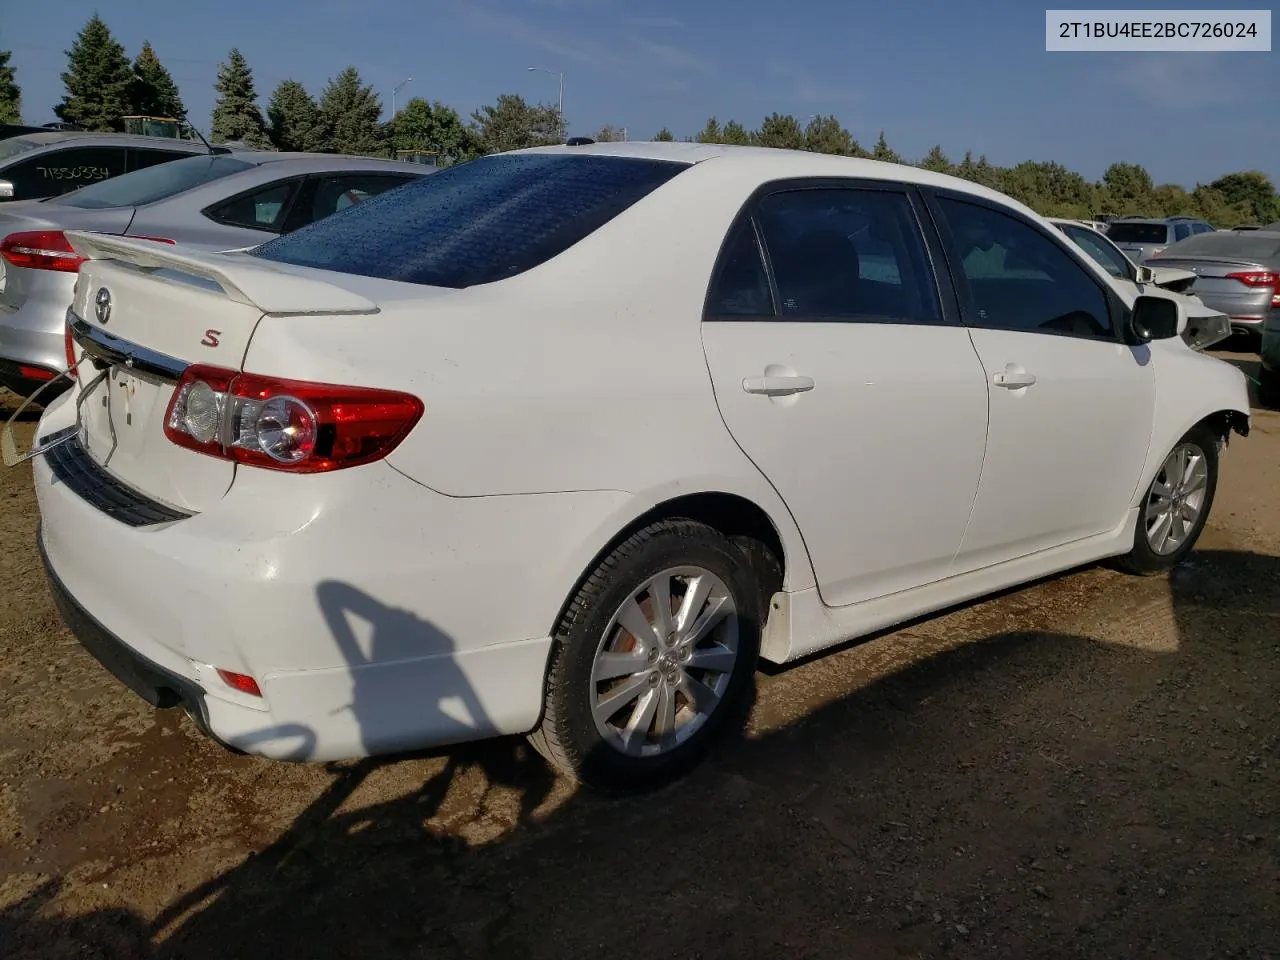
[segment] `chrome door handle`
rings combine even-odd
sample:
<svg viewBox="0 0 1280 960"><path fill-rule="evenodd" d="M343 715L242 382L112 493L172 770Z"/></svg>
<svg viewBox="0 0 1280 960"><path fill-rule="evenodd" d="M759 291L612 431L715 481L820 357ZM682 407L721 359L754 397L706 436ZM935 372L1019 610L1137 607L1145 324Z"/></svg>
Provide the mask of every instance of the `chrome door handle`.
<svg viewBox="0 0 1280 960"><path fill-rule="evenodd" d="M802 376L788 376L766 375L765 376L745 378L742 382L742 388L746 393L764 395L772 397L787 396L812 390L816 386L813 378Z"/></svg>
<svg viewBox="0 0 1280 960"><path fill-rule="evenodd" d="M999 372L992 375L993 384L1009 389L1017 389L1027 387L1036 383L1036 378L1034 374L1023 372Z"/></svg>

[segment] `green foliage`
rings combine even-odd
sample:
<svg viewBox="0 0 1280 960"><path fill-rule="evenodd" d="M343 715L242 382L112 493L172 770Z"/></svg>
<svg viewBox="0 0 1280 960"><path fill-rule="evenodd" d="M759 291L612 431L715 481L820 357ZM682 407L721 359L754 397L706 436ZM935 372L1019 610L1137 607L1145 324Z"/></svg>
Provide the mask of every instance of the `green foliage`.
<svg viewBox="0 0 1280 960"><path fill-rule="evenodd" d="M782 115L775 112L764 119L755 139L760 146L796 150L804 149L806 145L806 135L797 118L790 114Z"/></svg>
<svg viewBox="0 0 1280 960"><path fill-rule="evenodd" d="M940 173L952 173L952 163L942 150L941 145L934 145L920 163L919 166L924 169Z"/></svg>
<svg viewBox="0 0 1280 960"><path fill-rule="evenodd" d="M1275 189L1266 175L1257 171L1245 171L1226 175L1212 182L1208 187L1218 193L1226 204L1246 210L1256 224L1265 225L1280 219L1280 208Z"/></svg>
<svg viewBox="0 0 1280 960"><path fill-rule="evenodd" d="M804 131L804 149L813 152L845 156L862 156L864 152L854 139L849 131L833 116L819 116L812 117Z"/></svg>
<svg viewBox="0 0 1280 960"><path fill-rule="evenodd" d="M399 150L413 150L434 154L436 166L446 166L472 158L480 152L471 132L465 127L456 111L440 102L428 103L424 98L414 97L398 112L391 125L395 148Z"/></svg>
<svg viewBox="0 0 1280 960"><path fill-rule="evenodd" d="M699 133L693 138L700 143L724 143L723 136L718 120L713 116L707 122Z"/></svg>
<svg viewBox="0 0 1280 960"><path fill-rule="evenodd" d="M149 41L145 41L132 66L131 112L147 116L182 118L185 113L185 107L181 99L178 88L167 70L157 56Z"/></svg>
<svg viewBox="0 0 1280 960"><path fill-rule="evenodd" d="M131 97L134 75L122 45L115 40L105 22L95 13L81 30L67 55L69 69L61 75L66 91L62 102L54 107L54 113L63 121L79 124L89 130L106 132L121 130L123 116L131 112Z"/></svg>
<svg viewBox="0 0 1280 960"><path fill-rule="evenodd" d="M21 91L16 81L15 69L9 63L11 56L11 51L0 51L0 122L7 123L21 123Z"/></svg>
<svg viewBox="0 0 1280 960"><path fill-rule="evenodd" d="M754 142L754 137L743 125L734 120L730 120L724 127L721 135L723 143L742 146L749 145Z"/></svg>
<svg viewBox="0 0 1280 960"><path fill-rule="evenodd" d="M275 89L268 104L267 115L270 126L269 134L272 144L278 149L284 151L323 152L329 148L329 135L319 106L301 83L293 80L284 80Z"/></svg>
<svg viewBox="0 0 1280 960"><path fill-rule="evenodd" d="M363 84L356 67L348 66L328 83L320 98L319 108L329 135L329 148L336 153L369 156L386 155L387 145L379 122L382 110L381 102L372 86Z"/></svg>
<svg viewBox="0 0 1280 960"><path fill-rule="evenodd" d="M901 163L902 159L899 154L892 150L887 143L884 131L882 130L876 143L873 149L871 157L875 160L892 163Z"/></svg>
<svg viewBox="0 0 1280 960"><path fill-rule="evenodd" d="M520 95L504 94L499 96L495 104L483 106L472 113L471 133L483 154L540 146L552 145L563 142L563 125L556 107L548 105L529 105Z"/></svg>
<svg viewBox="0 0 1280 960"><path fill-rule="evenodd" d="M611 124L607 124L594 135L593 139L598 142L623 142L627 138L623 129Z"/></svg>
<svg viewBox="0 0 1280 960"><path fill-rule="evenodd" d="M664 127L653 137L653 142L673 142L675 138L671 131L668 128Z"/></svg>
<svg viewBox="0 0 1280 960"><path fill-rule="evenodd" d="M268 147L270 143L259 107L251 69L238 49L232 48L226 63L219 63L215 88L218 94L212 114L212 142L240 141L254 147Z"/></svg>

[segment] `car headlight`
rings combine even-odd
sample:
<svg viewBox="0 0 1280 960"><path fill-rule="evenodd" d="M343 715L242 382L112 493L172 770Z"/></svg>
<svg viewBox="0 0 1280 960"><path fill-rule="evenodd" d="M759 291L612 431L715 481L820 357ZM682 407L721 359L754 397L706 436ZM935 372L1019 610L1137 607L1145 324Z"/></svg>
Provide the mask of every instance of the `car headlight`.
<svg viewBox="0 0 1280 960"><path fill-rule="evenodd" d="M1192 350L1202 351L1214 344L1230 338L1232 332L1229 318L1221 314L1204 317L1192 317L1188 319L1187 326L1182 335L1183 339Z"/></svg>

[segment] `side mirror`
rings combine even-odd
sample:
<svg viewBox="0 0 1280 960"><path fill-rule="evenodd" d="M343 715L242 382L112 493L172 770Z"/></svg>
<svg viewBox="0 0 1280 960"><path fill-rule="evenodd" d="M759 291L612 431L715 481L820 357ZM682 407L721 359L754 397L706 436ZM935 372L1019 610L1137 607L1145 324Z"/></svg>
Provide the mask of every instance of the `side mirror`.
<svg viewBox="0 0 1280 960"><path fill-rule="evenodd" d="M1154 340L1170 339L1179 335L1180 327L1185 326L1185 318L1182 306L1176 301L1160 297L1143 295L1137 298L1132 309L1129 324L1129 342L1133 344L1144 344Z"/></svg>
<svg viewBox="0 0 1280 960"><path fill-rule="evenodd" d="M1155 277L1154 272L1151 268L1143 266L1136 266L1136 274L1133 282L1140 284L1146 284L1153 283Z"/></svg>
<svg viewBox="0 0 1280 960"><path fill-rule="evenodd" d="M14 196L14 187L12 183L6 180L0 180L0 199L12 199Z"/></svg>

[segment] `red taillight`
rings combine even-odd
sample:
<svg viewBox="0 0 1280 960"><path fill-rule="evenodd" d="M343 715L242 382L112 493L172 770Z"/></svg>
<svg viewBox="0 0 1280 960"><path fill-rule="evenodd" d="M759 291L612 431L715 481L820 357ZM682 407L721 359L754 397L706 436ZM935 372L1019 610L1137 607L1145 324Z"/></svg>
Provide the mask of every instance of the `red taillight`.
<svg viewBox="0 0 1280 960"><path fill-rule="evenodd" d="M54 379L57 375L56 373L37 367L19 364L18 369L20 375L29 379L41 381L48 381Z"/></svg>
<svg viewBox="0 0 1280 960"><path fill-rule="evenodd" d="M1225 278L1236 280L1250 287L1268 287L1275 286L1280 280L1280 275L1270 271L1251 271L1249 272L1239 272L1227 274Z"/></svg>
<svg viewBox="0 0 1280 960"><path fill-rule="evenodd" d="M0 243L0 255L13 266L31 269L67 272L76 272L85 259L76 253L62 231L53 230L14 233L7 236Z"/></svg>
<svg viewBox="0 0 1280 960"><path fill-rule="evenodd" d="M242 693L256 697L262 697L262 693L256 680L251 676L227 670L216 668L217 675L230 687Z"/></svg>
<svg viewBox="0 0 1280 960"><path fill-rule="evenodd" d="M245 464L300 473L322 472L371 462L386 456L410 431L424 412L420 399L400 392L278 379L195 364L183 373L165 415L164 433L173 443L199 452Z"/></svg>

